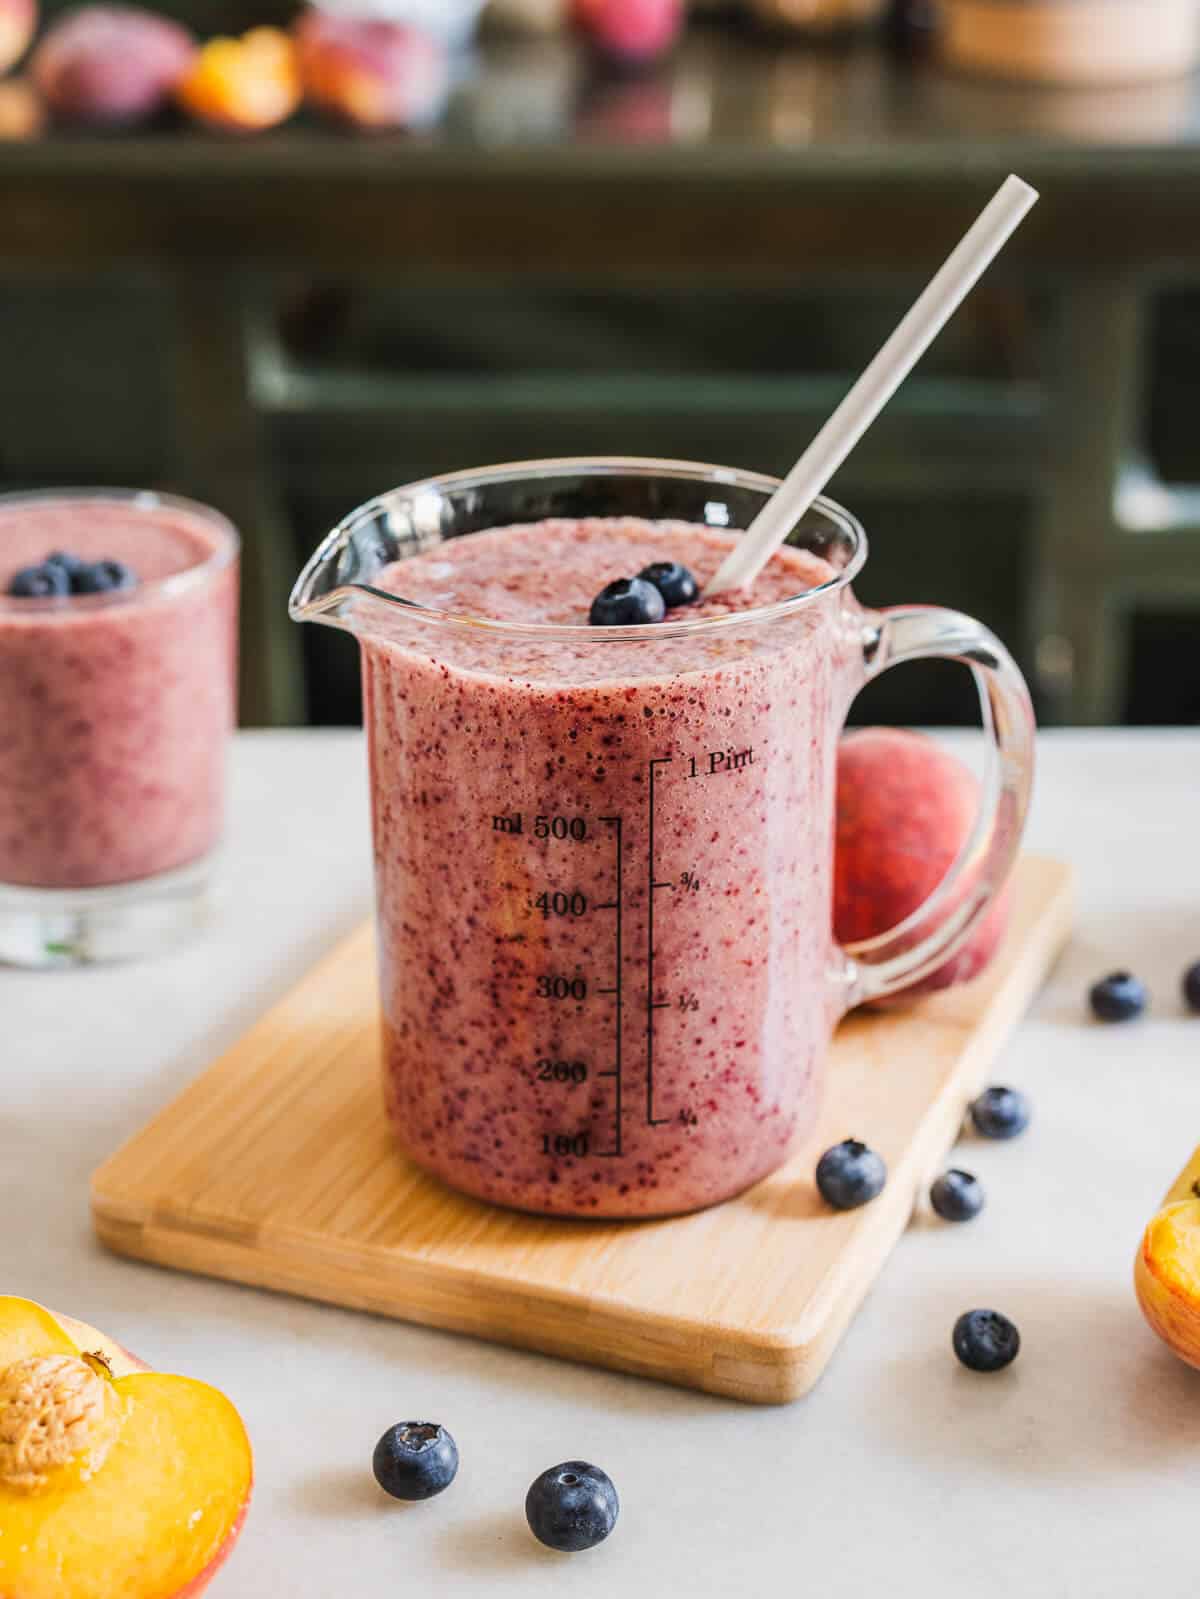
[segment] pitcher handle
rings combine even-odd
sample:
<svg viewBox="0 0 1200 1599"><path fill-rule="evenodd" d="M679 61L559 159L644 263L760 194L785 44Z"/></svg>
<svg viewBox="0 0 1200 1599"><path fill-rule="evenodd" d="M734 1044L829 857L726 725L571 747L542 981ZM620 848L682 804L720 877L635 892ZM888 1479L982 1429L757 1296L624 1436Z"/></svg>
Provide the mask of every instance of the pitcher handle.
<svg viewBox="0 0 1200 1599"><path fill-rule="evenodd" d="M864 684L896 664L925 659L951 659L969 667L976 681L989 751L982 806L972 832L951 869L932 894L900 924L872 938L845 946L845 1009L901 991L935 971L965 943L1002 888L1016 858L1027 813L1033 777L1035 720L1028 689L1015 661L989 628L960 612L931 606L903 606L862 613Z"/></svg>

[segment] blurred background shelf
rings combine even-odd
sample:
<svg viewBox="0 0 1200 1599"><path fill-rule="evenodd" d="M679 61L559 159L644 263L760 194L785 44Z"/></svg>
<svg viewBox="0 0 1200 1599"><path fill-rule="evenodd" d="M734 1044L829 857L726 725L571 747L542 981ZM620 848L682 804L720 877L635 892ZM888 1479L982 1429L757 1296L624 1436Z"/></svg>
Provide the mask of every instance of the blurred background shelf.
<svg viewBox="0 0 1200 1599"><path fill-rule="evenodd" d="M1060 91L974 81L889 55L874 41L821 49L715 25L695 26L670 62L639 78L597 78L565 39L488 40L460 67L457 91L436 131L358 139L300 124L246 143L175 128L111 138L59 133L0 151L0 488L85 481L151 483L195 493L234 515L248 540L242 711L249 722L353 721L358 704L354 650L328 631L292 629L284 612L291 576L318 536L357 502L402 480L488 460L572 452L688 455L770 470L785 469L994 184L1014 167L1045 194L1030 223L832 488L864 517L874 547L864 600L929 599L975 611L1014 643L1048 721L1200 721L1200 476L1192 394L1200 347L1200 103L1190 77L1146 88ZM966 674L910 668L860 702L862 717L917 722L973 720Z"/></svg>

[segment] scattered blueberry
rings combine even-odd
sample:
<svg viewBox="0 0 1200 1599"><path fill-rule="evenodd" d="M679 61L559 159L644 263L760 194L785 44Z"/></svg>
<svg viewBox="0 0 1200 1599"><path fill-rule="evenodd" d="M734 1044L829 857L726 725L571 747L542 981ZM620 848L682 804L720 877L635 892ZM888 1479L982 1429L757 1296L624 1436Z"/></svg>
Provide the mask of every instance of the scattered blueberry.
<svg viewBox="0 0 1200 1599"><path fill-rule="evenodd" d="M82 566L71 575L71 591L78 594L92 594L131 589L136 583L135 575L129 567L116 560L104 560Z"/></svg>
<svg viewBox="0 0 1200 1599"><path fill-rule="evenodd" d="M374 1475L381 1488L393 1498L408 1501L421 1501L434 1497L449 1486L457 1474L459 1462L458 1449L452 1436L440 1425L423 1422L405 1422L396 1424L384 1433L375 1448L373 1458Z"/></svg>
<svg viewBox="0 0 1200 1599"><path fill-rule="evenodd" d="M7 591L10 597L42 598L66 595L70 590L69 574L59 566L44 563L19 570L10 581Z"/></svg>
<svg viewBox="0 0 1200 1599"><path fill-rule="evenodd" d="M616 1525L620 1507L615 1486L605 1472L585 1462L569 1460L544 1472L531 1484L526 1497L525 1510L528 1523L535 1537L549 1548L563 1552L577 1552L596 1546L608 1537Z"/></svg>
<svg viewBox="0 0 1200 1599"><path fill-rule="evenodd" d="M1182 986L1185 1003L1192 1012L1200 1013L1200 962L1196 962L1185 972L1182 982Z"/></svg>
<svg viewBox="0 0 1200 1599"><path fill-rule="evenodd" d="M990 1139L1003 1140L1015 1138L1025 1131L1031 1118L1031 1108L1027 1097L1019 1091L1005 1087L998 1086L986 1089L970 1106L970 1116L976 1131L982 1136Z"/></svg>
<svg viewBox="0 0 1200 1599"><path fill-rule="evenodd" d="M867 1146L857 1140L849 1139L827 1150L818 1163L816 1171L816 1184L823 1198L837 1210L848 1210L861 1206L876 1198L884 1189L887 1178L886 1166L881 1157Z"/></svg>
<svg viewBox="0 0 1200 1599"><path fill-rule="evenodd" d="M940 1218L952 1222L965 1222L977 1216L984 1206L985 1197L982 1185L974 1175L960 1169L950 1169L936 1179L931 1188L930 1198L933 1209Z"/></svg>
<svg viewBox="0 0 1200 1599"><path fill-rule="evenodd" d="M1147 995L1144 985L1129 972L1119 971L1108 976L1093 985L1089 993L1090 1006L1095 1017L1102 1022L1122 1022L1134 1019L1143 1013L1147 1005Z"/></svg>
<svg viewBox="0 0 1200 1599"><path fill-rule="evenodd" d="M667 609L693 604L699 597L699 586L692 572L680 563L663 561L650 564L638 574L640 579L653 585L659 592Z"/></svg>
<svg viewBox="0 0 1200 1599"><path fill-rule="evenodd" d="M965 1313L956 1320L953 1332L953 1349L959 1361L970 1370L981 1372L994 1372L1005 1368L1015 1360L1020 1348L1019 1330L1010 1319L995 1310L977 1309Z"/></svg>
<svg viewBox="0 0 1200 1599"><path fill-rule="evenodd" d="M591 626L613 626L655 623L661 621L666 609L663 597L655 586L639 578L616 580L602 589L592 602L589 617Z"/></svg>

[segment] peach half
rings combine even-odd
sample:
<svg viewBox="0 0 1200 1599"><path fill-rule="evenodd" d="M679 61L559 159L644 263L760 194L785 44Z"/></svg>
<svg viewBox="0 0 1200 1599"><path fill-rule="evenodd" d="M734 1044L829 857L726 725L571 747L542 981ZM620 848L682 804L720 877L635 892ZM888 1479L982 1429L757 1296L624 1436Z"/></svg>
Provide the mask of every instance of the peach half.
<svg viewBox="0 0 1200 1599"><path fill-rule="evenodd" d="M1200 1369L1200 1152L1199 1148L1175 1181L1162 1206L1146 1228L1135 1260L1134 1282L1138 1303L1149 1326L1181 1360Z"/></svg>
<svg viewBox="0 0 1200 1599"><path fill-rule="evenodd" d="M252 1487L252 1455L244 1426L232 1403L216 1390L192 1379L153 1372L95 1329L21 1298L0 1296L0 1592L4 1599L198 1599L229 1554L244 1522Z"/></svg>

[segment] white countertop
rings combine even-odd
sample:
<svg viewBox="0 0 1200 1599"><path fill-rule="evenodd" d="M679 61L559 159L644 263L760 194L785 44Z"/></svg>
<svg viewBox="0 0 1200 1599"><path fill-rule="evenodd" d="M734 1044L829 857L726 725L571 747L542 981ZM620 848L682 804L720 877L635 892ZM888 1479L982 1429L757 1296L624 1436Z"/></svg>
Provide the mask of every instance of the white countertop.
<svg viewBox="0 0 1200 1599"><path fill-rule="evenodd" d="M357 734L253 733L238 738L227 897L211 933L189 950L138 966L42 975L0 970L0 1290L26 1294L99 1325L153 1364L216 1381L243 1410L258 1453L256 1499L240 1547L212 1587L213 1599L318 1599L431 1594L598 1599L779 1593L819 1598L1122 1599L1140 1592L1182 1593L1195 1582L1200 1377L1171 1358L1145 1329L1131 1294L1130 1265L1142 1225L1200 1136L1200 1021L1183 1015L1178 975L1200 952L1200 733L1083 732L1044 735L1030 846L1072 858L1082 874L1078 936L993 1075L1031 1093L1036 1121L1018 1144L964 1146L958 1159L986 1182L985 1214L961 1229L921 1220L903 1240L815 1394L791 1408L759 1409L348 1312L152 1269L105 1254L90 1238L86 1191L90 1170L233 1039L370 907L364 762ZM611 1473L624 1501L619 1529L601 1549L565 1561L537 1547L523 1525L523 1493L540 1469L568 1457L589 1458ZM383 1500L369 1474L372 1445L387 1424L410 1416L444 1421L463 1453L459 1482L439 1500L413 1508ZM958 1369L948 1346L953 1319L973 1305L994 1305L1019 1321L1025 1347L1008 1374L980 1378ZM1150 1019L1107 1030L1084 1021L1087 983L1121 964L1138 970L1154 991Z"/></svg>

